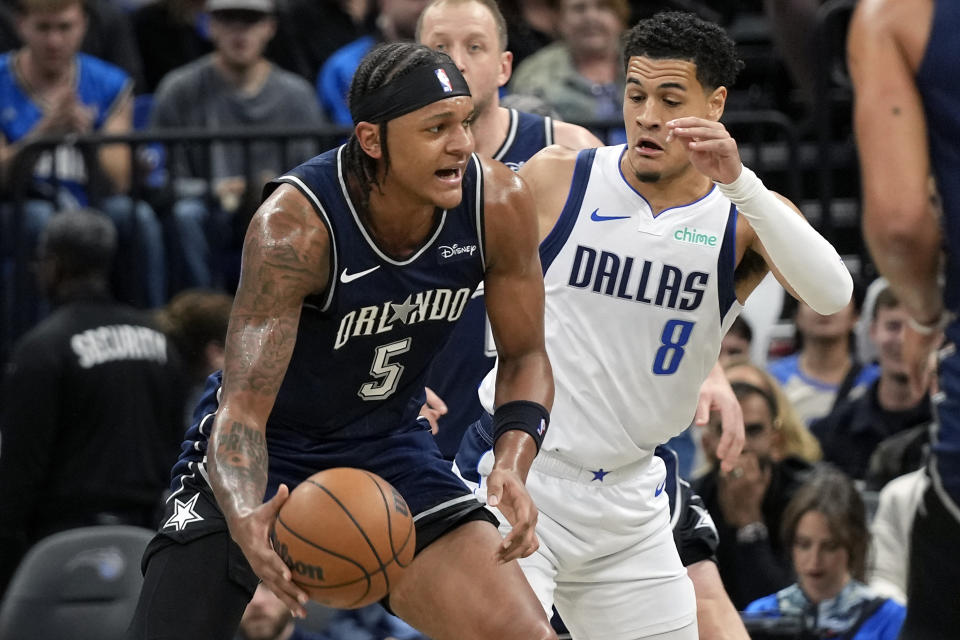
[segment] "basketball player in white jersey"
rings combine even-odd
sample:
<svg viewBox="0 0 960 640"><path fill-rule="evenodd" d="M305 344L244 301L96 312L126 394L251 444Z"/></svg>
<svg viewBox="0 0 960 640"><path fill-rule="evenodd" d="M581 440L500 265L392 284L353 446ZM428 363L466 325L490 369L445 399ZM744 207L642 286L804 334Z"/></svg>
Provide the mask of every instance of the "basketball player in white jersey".
<svg viewBox="0 0 960 640"><path fill-rule="evenodd" d="M478 153L499 160L516 171L537 151L553 143L577 150L601 146L602 142L583 127L521 112L500 106L498 89L510 79L512 55L507 49L507 26L495 0L433 0L423 11L417 24L417 41L449 54L466 79L474 97L475 117L472 127ZM478 290L463 316L444 352L454 351L433 381L450 407L449 415L436 398L422 412L440 423L439 439L442 452L446 443L459 446L464 430L480 411L476 396L476 386L493 365L493 358L485 358L476 344L483 340L485 314L482 303L482 291ZM678 495L670 497L678 504L677 510L691 510L690 515L678 514L672 519L679 523L691 522L696 526L675 530L687 551L681 557L695 586L701 638L747 638L746 631L724 588L712 556L715 545L709 545L716 528ZM720 377L703 386L698 411L699 422L706 424L711 406L722 411L725 427L724 449L732 460L738 454L744 440L739 404L718 366L716 374ZM480 317L475 321L469 315L473 311ZM464 479L469 485L476 486L469 477ZM674 487L668 481L667 492ZM481 455L478 449L469 454Z"/></svg>
<svg viewBox="0 0 960 640"><path fill-rule="evenodd" d="M673 545L664 490L664 467L652 450L691 424L699 388L717 361L721 339L754 287L771 270L786 289L824 315L845 307L852 293L852 280L835 249L805 221L793 203L769 191L741 162L736 143L720 123L727 92L742 64L736 57L734 45L721 28L687 13L662 13L631 29L625 44L626 85L623 110L629 144L577 152L555 146L543 150L519 171L534 193L541 229L541 259L545 272L547 349L553 364L557 390L552 423L526 484L540 512L536 530L542 546L521 565L547 611L554 604L574 637L595 640L669 639L693 640L698 637L693 589ZM494 403L484 384L480 394L488 411Z"/></svg>

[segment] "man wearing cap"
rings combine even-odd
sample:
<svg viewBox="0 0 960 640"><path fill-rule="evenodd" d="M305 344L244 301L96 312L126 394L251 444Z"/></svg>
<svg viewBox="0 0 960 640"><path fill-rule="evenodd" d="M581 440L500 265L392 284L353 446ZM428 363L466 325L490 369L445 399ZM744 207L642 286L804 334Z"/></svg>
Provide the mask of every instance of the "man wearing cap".
<svg viewBox="0 0 960 640"><path fill-rule="evenodd" d="M293 582L294 572L270 546L270 529L291 488L319 470L354 466L381 475L402 495L416 526L416 556L392 587L384 605L433 640L555 640L556 636L515 560L536 550L536 510L523 484L548 426L554 382L544 345L542 280L533 203L525 183L504 165L475 156L471 127L475 108L465 79L448 55L411 43L393 43L373 49L360 63L349 92L354 131L348 143L314 158L273 181L246 235L241 276L226 339L224 371L212 374L173 472L172 492L160 531L144 552L145 582L128 638L229 639L260 579L298 616L308 595ZM499 507L514 529L503 539L494 518L444 461L425 420L419 419L426 371L481 280L500 359L493 421L496 461L488 480L488 505Z"/></svg>
<svg viewBox="0 0 960 640"><path fill-rule="evenodd" d="M316 125L324 121L311 86L302 78L277 67L264 57L264 50L276 31L274 0L209 0L210 34L216 51L167 74L158 86L150 126L159 129L202 128L207 130ZM256 142L248 155L238 143L215 143L209 151L199 146L175 148L170 167L179 201L174 205L174 265L181 265L183 273L172 272L172 288L223 284L210 261L211 247L228 235L230 215L236 213L247 195L259 195L260 186L291 162L300 162L317 153L314 140L301 140L290 143L285 157L283 142ZM213 178L213 193L206 192L206 176ZM244 176L255 176L257 184L248 184ZM246 168L248 157L254 166Z"/></svg>

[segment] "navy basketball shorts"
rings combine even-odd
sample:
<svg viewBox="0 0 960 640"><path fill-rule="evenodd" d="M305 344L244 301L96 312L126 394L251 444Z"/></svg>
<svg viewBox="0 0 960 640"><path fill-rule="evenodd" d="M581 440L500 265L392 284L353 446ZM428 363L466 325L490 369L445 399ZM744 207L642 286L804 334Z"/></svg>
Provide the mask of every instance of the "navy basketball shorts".
<svg viewBox="0 0 960 640"><path fill-rule="evenodd" d="M960 538L960 509L937 483L932 483L926 490L914 520L911 536L907 593L909 604L905 621L899 639L904 640L939 640L956 636L956 632L960 625L960 597L955 587L960 565L956 552L957 542Z"/></svg>
<svg viewBox="0 0 960 640"><path fill-rule="evenodd" d="M270 471L265 499L271 497L282 482L292 490L303 480L320 470L338 467L356 467L378 474L393 485L405 499L414 519L417 535L416 553L453 528L471 520L486 520L497 526L497 517L485 508L452 470L450 462L443 459L429 431L419 430L379 437L375 440L326 442L307 452L297 446L296 451L286 451L282 442L270 442ZM154 552L171 544L187 543L215 532L227 531L226 521L207 482L205 463L192 466L193 471L180 477L167 501L157 535L147 548L143 562L144 570ZM248 580L243 578L243 571L231 569L233 575L253 593L258 582L251 572Z"/></svg>

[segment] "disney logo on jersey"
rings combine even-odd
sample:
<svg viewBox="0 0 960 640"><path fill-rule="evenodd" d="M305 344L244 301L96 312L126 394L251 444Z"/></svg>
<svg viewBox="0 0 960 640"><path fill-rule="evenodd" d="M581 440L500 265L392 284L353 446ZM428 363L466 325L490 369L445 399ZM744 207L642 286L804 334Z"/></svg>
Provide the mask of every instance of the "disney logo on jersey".
<svg viewBox="0 0 960 640"><path fill-rule="evenodd" d="M448 262L466 259L472 257L477 252L478 248L476 244L461 244L455 243L451 245L445 245L438 247L439 263Z"/></svg>
<svg viewBox="0 0 960 640"><path fill-rule="evenodd" d="M524 161L516 162L507 161L502 163L504 164L514 172L518 172L525 163Z"/></svg>
<svg viewBox="0 0 960 640"><path fill-rule="evenodd" d="M691 271L685 274L680 268L669 264L642 260L629 256L622 257L614 253L578 245L575 254L568 283L571 287L590 290L600 294L657 306L690 311L697 309L701 303L709 281L709 274L701 271Z"/></svg>
<svg viewBox="0 0 960 640"><path fill-rule="evenodd" d="M455 290L443 288L424 291L408 295L400 302L388 301L378 305L365 306L348 312L341 319L334 345L334 351L342 348L350 339L355 337L385 334L398 327L413 325L427 321L440 321L455 322L460 318L467 303L471 299L472 289L465 287Z"/></svg>

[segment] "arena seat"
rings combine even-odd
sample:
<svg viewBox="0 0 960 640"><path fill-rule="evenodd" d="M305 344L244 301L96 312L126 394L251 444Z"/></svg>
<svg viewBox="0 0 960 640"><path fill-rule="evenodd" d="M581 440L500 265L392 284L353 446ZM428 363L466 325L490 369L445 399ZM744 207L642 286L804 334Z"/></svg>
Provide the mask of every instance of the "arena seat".
<svg viewBox="0 0 960 640"><path fill-rule="evenodd" d="M63 640L112 640L122 638L135 609L142 581L140 562L143 551L155 532L144 528L122 525L109 525L74 529L54 534L40 541L28 552L15 573L0 609L0 640Z"/></svg>

